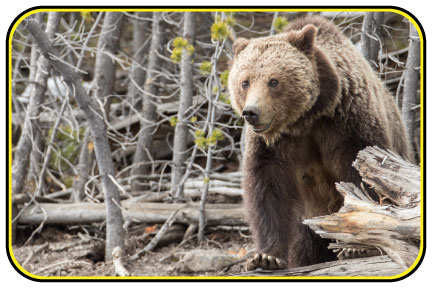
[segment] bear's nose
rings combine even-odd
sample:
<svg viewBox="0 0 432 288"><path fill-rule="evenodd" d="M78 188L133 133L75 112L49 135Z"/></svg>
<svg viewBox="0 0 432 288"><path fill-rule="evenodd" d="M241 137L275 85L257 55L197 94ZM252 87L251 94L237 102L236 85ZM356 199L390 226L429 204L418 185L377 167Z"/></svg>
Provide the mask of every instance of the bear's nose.
<svg viewBox="0 0 432 288"><path fill-rule="evenodd" d="M242 114L242 115L247 122L252 125L254 125L258 124L259 116L259 111L257 107L253 106L247 106L243 109Z"/></svg>

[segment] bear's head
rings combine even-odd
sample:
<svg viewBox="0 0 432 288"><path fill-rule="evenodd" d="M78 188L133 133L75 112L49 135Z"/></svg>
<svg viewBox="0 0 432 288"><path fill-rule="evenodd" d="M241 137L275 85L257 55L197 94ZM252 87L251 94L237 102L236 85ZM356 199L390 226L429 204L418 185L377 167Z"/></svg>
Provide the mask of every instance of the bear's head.
<svg viewBox="0 0 432 288"><path fill-rule="evenodd" d="M234 59L229 78L229 87L232 106L248 123L251 130L264 138L268 145L273 143L286 131L306 114L316 102L320 92L320 78L318 74L317 63L315 57L319 50L315 46L315 41L317 29L314 25L309 24L299 31L292 31L278 35L247 40L243 38L237 39L233 45Z"/></svg>

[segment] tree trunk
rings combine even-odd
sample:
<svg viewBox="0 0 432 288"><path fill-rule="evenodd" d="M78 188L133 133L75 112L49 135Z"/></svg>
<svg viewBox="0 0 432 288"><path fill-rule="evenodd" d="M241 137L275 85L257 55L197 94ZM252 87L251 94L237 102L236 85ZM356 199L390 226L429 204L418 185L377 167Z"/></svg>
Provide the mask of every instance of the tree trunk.
<svg viewBox="0 0 432 288"><path fill-rule="evenodd" d="M153 97L157 94L157 89L156 82L157 72L160 68L160 57L156 54L162 53L164 33L163 32L163 21L161 12L153 12L152 35L146 79L144 87L145 93L143 96L143 119L140 123L140 130L138 138L138 146L134 156L134 167L132 170L132 175L146 174L149 172L151 165L144 163L152 161L152 147L154 124L157 118L156 112L156 108ZM138 182L134 181L132 185L132 190L141 190Z"/></svg>
<svg viewBox="0 0 432 288"><path fill-rule="evenodd" d="M185 49L183 49L180 68L181 72L181 87L179 108L177 116L177 123L175 129L173 148L173 169L171 181L171 191L172 195L176 194L177 189L185 170L185 162L187 158L187 150L188 130L187 121L188 117L187 112L189 108L191 108L194 88L193 81L193 54L190 55ZM194 45L195 29L195 12L185 12L184 19L183 38L187 40L189 44ZM182 198L184 194L182 192L175 196Z"/></svg>
<svg viewBox="0 0 432 288"><path fill-rule="evenodd" d="M370 35L372 35L372 31L373 17L374 12L365 12L365 13L362 26L361 41L361 49L363 56L368 60L372 59L371 58L370 51L370 44L371 40Z"/></svg>
<svg viewBox="0 0 432 288"><path fill-rule="evenodd" d="M149 34L147 30L151 30L151 21L147 21L138 19L133 19L133 41L132 45L133 51L133 62L131 66L130 74L131 80L128 87L128 96L134 105L137 110L142 110L142 98L140 90L143 86L145 82L146 72L144 69L145 59L148 54L149 44L150 41L148 41ZM151 12L137 12L135 16L142 18L151 18Z"/></svg>
<svg viewBox="0 0 432 288"><path fill-rule="evenodd" d="M105 254L105 259L108 260L112 258L112 249L117 246L124 250L124 236L122 212L118 205L120 199L117 187L110 178L115 173L108 140L106 136L106 125L101 117L102 111L93 98L90 98L81 83L81 80L73 68L61 61L55 59L60 57L58 51L53 48L52 44L45 33L43 32L35 21L25 19L23 22L36 41L42 54L50 59L51 64L60 72L69 88L74 94L76 101L85 114L94 138L96 160L98 165L105 197L106 211L107 240Z"/></svg>
<svg viewBox="0 0 432 288"><path fill-rule="evenodd" d="M112 96L115 79L116 62L109 55L116 55L119 48L120 39L123 20L123 13L117 12L106 12L101 32L101 35L98 42L98 46L95 67L95 75L94 79L96 88L95 92L95 96L103 102L107 119L110 111L110 105L112 101Z"/></svg>
<svg viewBox="0 0 432 288"><path fill-rule="evenodd" d="M405 78L402 105L402 116L408 135L409 139L412 145L414 143L415 121L415 112L412 108L416 105L416 99L419 82L420 52L420 43L419 36L416 29L412 23L410 23L410 43L406 65L405 69Z"/></svg>
<svg viewBox="0 0 432 288"><path fill-rule="evenodd" d="M38 68L34 79L35 83L31 94L21 135L14 156L12 168L12 193L16 195L21 193L29 168L29 162L30 156L33 146L34 137L33 132L38 125L37 117L39 116L41 104L45 95L47 80L49 76L50 63L46 56L41 56L38 60ZM50 12L48 15L48 20L45 32L47 35L48 39L53 39L54 35L58 28L61 15L59 12Z"/></svg>
<svg viewBox="0 0 432 288"><path fill-rule="evenodd" d="M119 48L121 31L123 20L123 13L115 12L107 12L105 15L101 33L98 43L98 47L95 66L95 77L94 79L96 88L95 95L104 105L106 120L109 120L110 105L112 98L113 90L115 79L116 64L109 55L116 55ZM74 182L74 200L77 201L84 199L84 186L88 179L89 170L92 165L93 161L92 153L88 150L88 144L90 141L88 128L85 133L85 137L82 142L82 146L80 152L78 167L78 174Z"/></svg>

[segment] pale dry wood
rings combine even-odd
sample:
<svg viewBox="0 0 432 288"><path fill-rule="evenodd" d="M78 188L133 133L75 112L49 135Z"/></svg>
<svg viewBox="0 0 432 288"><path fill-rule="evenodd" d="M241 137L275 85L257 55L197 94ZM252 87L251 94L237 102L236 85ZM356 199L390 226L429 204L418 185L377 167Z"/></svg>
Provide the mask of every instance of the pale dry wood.
<svg viewBox="0 0 432 288"><path fill-rule="evenodd" d="M122 204L123 216L125 220L130 219L141 222L148 223L164 223L175 210L182 208L176 216L176 223L190 224L191 223L198 223L198 204L189 204L183 208L184 204L146 203L128 202L123 200ZM73 224L90 224L105 221L105 205L102 203L81 203L61 204L43 203L38 205L45 210L46 214L45 224L60 224L64 225ZM208 204L206 210L207 225L245 225L243 208L241 204ZM43 212L37 207L32 205L17 218L18 224L27 225L38 224L45 220Z"/></svg>
<svg viewBox="0 0 432 288"><path fill-rule="evenodd" d="M115 269L115 272L116 276L122 276L120 277L130 276L130 272L127 270L123 264L122 258L123 256L123 250L119 247L118 246L113 249L112 253L113 265Z"/></svg>
<svg viewBox="0 0 432 288"><path fill-rule="evenodd" d="M264 270L247 272L235 275L229 275L232 276L259 276L261 277L268 276L276 277L285 276L348 276L346 277L355 276L364 276L368 277L377 276L393 276L401 273L405 270L395 263L387 256L375 256L377 257L372 257L353 259L342 260L329 262L286 270L278 270L274 271Z"/></svg>
<svg viewBox="0 0 432 288"><path fill-rule="evenodd" d="M377 147L368 147L361 151L353 165L359 172L364 182L373 187L378 194L390 200L396 205L402 207L412 207L420 204L420 171L419 167L404 160L399 156L390 151L386 151Z"/></svg>
<svg viewBox="0 0 432 288"><path fill-rule="evenodd" d="M193 76L193 69L194 55L183 48L180 66L180 97L174 136L173 145L171 189L171 193L175 195L178 187L186 168L186 161L188 157L188 145L187 140L189 132L188 123L188 119L190 115L194 89ZM195 31L195 19L196 13L192 12L185 12L184 17L183 38L187 40L190 45L194 45ZM180 191L179 195L175 197L183 197L183 191Z"/></svg>

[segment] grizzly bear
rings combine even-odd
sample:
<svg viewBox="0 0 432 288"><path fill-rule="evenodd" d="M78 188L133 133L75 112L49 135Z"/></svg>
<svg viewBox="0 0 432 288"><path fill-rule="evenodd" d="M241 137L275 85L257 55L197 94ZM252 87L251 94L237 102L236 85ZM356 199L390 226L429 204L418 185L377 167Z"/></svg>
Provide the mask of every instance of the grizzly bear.
<svg viewBox="0 0 432 288"><path fill-rule="evenodd" d="M238 38L233 45L234 58L229 78L229 88L232 106L247 122L245 155L243 165L244 175L243 186L245 193L245 204L257 252L246 264L246 269L281 269L308 265L337 259L328 248L329 241L321 238L301 222L305 219L337 212L343 204L343 197L335 190L335 182L344 181L360 185L361 179L358 173L352 166L358 152L367 146L374 145L394 151L407 159L412 159L404 126L394 100L363 56L333 23L321 17L309 16L292 21L283 34L253 39Z"/></svg>

